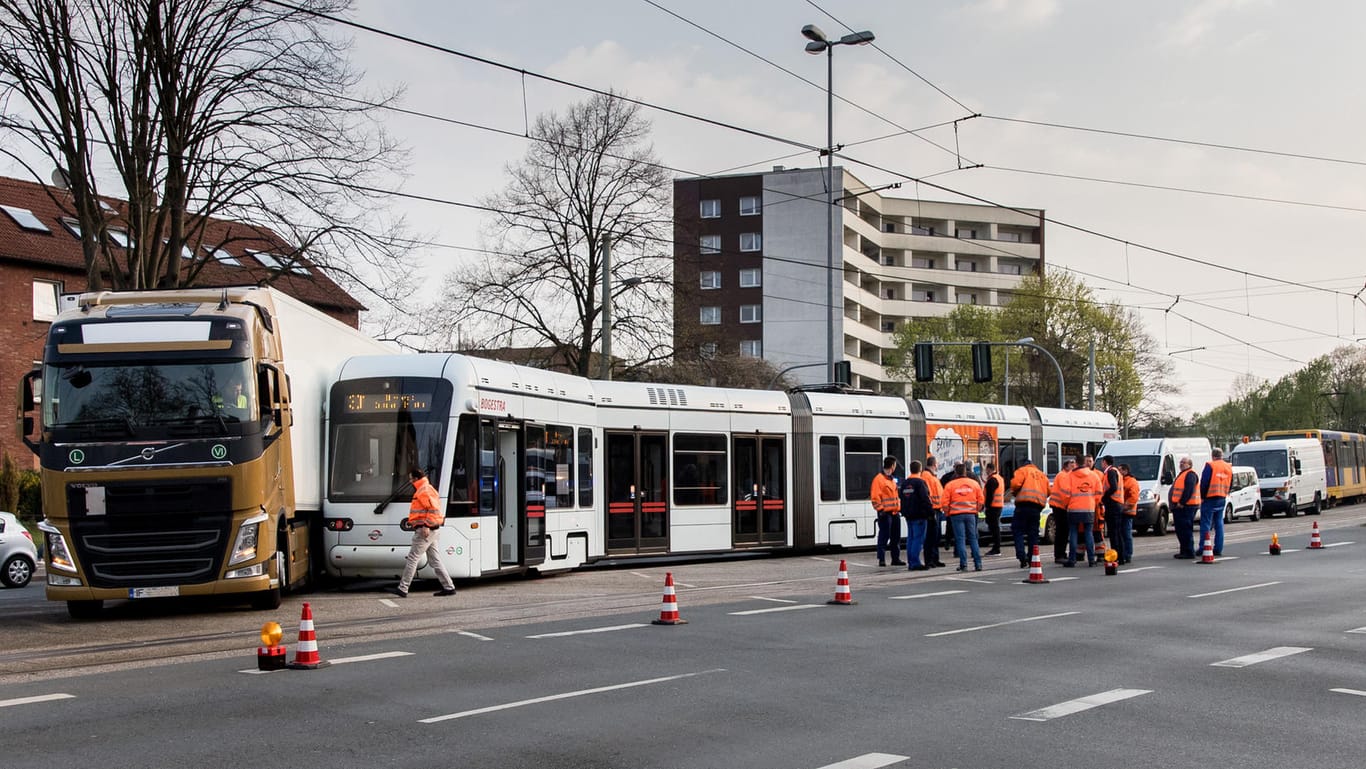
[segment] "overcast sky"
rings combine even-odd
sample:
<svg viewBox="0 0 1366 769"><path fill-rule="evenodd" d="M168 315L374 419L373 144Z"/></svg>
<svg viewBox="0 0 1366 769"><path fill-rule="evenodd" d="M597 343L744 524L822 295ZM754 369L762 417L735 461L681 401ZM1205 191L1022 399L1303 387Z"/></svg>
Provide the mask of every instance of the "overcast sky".
<svg viewBox="0 0 1366 769"><path fill-rule="evenodd" d="M813 22L833 38L852 29L874 31L877 46L835 49L835 93L858 106L835 102L835 141L846 146L841 162L870 186L918 176L951 189L947 192L908 182L891 195L965 201L957 192L999 204L1043 208L1048 215L1046 257L1051 266L1074 270L1100 297L1136 308L1162 350L1171 353L1184 392L1175 403L1186 411L1204 411L1226 400L1233 377L1246 371L1274 380L1366 332L1366 267L1357 233L1366 231L1366 133L1363 129L1366 3L1322 0L992 0L971 1L806 0L358 0L353 19L393 33L598 89L616 89L640 100L812 146L825 144L825 58L804 53L801 26ZM353 57L374 88L405 86L405 108L521 134L530 117L587 98L588 93L357 29ZM393 184L410 193L474 204L503 185L505 166L524 154L525 139L419 117L391 115L387 127L411 152L410 176ZM658 157L682 175L817 166L815 152L648 109ZM428 250L424 261L433 278L455 268L483 244L478 213L452 206L395 200L415 230L448 247Z"/></svg>

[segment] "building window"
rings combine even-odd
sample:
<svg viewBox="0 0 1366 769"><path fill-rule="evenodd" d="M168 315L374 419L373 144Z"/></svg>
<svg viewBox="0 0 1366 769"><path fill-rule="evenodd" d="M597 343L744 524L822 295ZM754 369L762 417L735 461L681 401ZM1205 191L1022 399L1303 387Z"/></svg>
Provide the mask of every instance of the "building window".
<svg viewBox="0 0 1366 769"><path fill-rule="evenodd" d="M912 300L922 302L936 302L936 295L934 290L912 290Z"/></svg>
<svg viewBox="0 0 1366 769"><path fill-rule="evenodd" d="M719 218L721 215L721 208L719 199L700 200L700 217L705 219L710 218Z"/></svg>
<svg viewBox="0 0 1366 769"><path fill-rule="evenodd" d="M752 216L761 214L761 199L757 196L744 196L740 198L740 215L745 216Z"/></svg>
<svg viewBox="0 0 1366 769"><path fill-rule="evenodd" d="M935 235L935 228L928 226L913 226L910 229L911 234L915 235L930 236Z"/></svg>
<svg viewBox="0 0 1366 769"><path fill-rule="evenodd" d="M46 226L28 209L21 208L4 205L0 205L0 210L2 210L19 225L22 229L39 232L50 232L50 229Z"/></svg>
<svg viewBox="0 0 1366 769"><path fill-rule="evenodd" d="M756 252L761 250L762 246L762 237L760 233L742 233L740 236L740 252Z"/></svg>
<svg viewBox="0 0 1366 769"><path fill-rule="evenodd" d="M971 304L973 305L978 304L976 293L957 293L956 298L957 304Z"/></svg>
<svg viewBox="0 0 1366 769"><path fill-rule="evenodd" d="M698 353L700 358L708 360L712 359L717 355L718 346L716 342L704 342L699 345Z"/></svg>
<svg viewBox="0 0 1366 769"><path fill-rule="evenodd" d="M998 232L998 240L1009 242L1021 242L1021 234L1017 232Z"/></svg>
<svg viewBox="0 0 1366 769"><path fill-rule="evenodd" d="M721 288L721 275L720 271L702 271L700 274L700 289L717 289Z"/></svg>
<svg viewBox="0 0 1366 769"><path fill-rule="evenodd" d="M757 358L762 358L762 340L742 340L740 343L740 355L744 357Z"/></svg>
<svg viewBox="0 0 1366 769"><path fill-rule="evenodd" d="M58 310L58 300L63 285L59 282L40 280L34 280L32 288L33 310L33 320L49 322L55 320Z"/></svg>
<svg viewBox="0 0 1366 769"><path fill-rule="evenodd" d="M740 323L757 323L761 321L761 305L742 305L740 308Z"/></svg>
<svg viewBox="0 0 1366 769"><path fill-rule="evenodd" d="M962 239L973 239L977 238L977 230L970 228L955 228L955 237Z"/></svg>
<svg viewBox="0 0 1366 769"><path fill-rule="evenodd" d="M1013 275L1022 275L1022 266L1018 264L1012 264L1006 263L999 266L999 273Z"/></svg>
<svg viewBox="0 0 1366 769"><path fill-rule="evenodd" d="M883 332L890 333L894 333L896 330L896 325L894 321L883 321L881 324L881 328Z"/></svg>
<svg viewBox="0 0 1366 769"><path fill-rule="evenodd" d="M916 257L912 256L911 267L915 268L930 269L935 269L935 261L936 260L924 257Z"/></svg>
<svg viewBox="0 0 1366 769"><path fill-rule="evenodd" d="M107 231L110 239L118 246L125 249L129 248L130 238L125 230L111 228Z"/></svg>
<svg viewBox="0 0 1366 769"><path fill-rule="evenodd" d="M78 240L82 238L82 232L80 224L76 219L64 218L60 221L66 229Z"/></svg>
<svg viewBox="0 0 1366 769"><path fill-rule="evenodd" d="M759 287L762 283L761 270L757 268L741 269L739 275L739 285L743 288Z"/></svg>
<svg viewBox="0 0 1366 769"><path fill-rule="evenodd" d="M721 247L721 235L705 235L700 237L700 250L702 254L716 254L720 253Z"/></svg>
<svg viewBox="0 0 1366 769"><path fill-rule="evenodd" d="M955 269L958 271L977 272L977 265L975 261L959 259L956 263Z"/></svg>
<svg viewBox="0 0 1366 769"><path fill-rule="evenodd" d="M888 221L883 221L883 233L896 233L896 227L895 223Z"/></svg>
<svg viewBox="0 0 1366 769"><path fill-rule="evenodd" d="M720 307L716 306L700 307L700 323L703 325L719 325L721 321L721 314Z"/></svg>
<svg viewBox="0 0 1366 769"><path fill-rule="evenodd" d="M896 299L895 289L890 288L884 288L883 291L883 299Z"/></svg>
<svg viewBox="0 0 1366 769"><path fill-rule="evenodd" d="M222 248L215 249L206 245L204 249L212 254L213 259L221 263L233 266L241 266L241 262L235 257L231 255Z"/></svg>

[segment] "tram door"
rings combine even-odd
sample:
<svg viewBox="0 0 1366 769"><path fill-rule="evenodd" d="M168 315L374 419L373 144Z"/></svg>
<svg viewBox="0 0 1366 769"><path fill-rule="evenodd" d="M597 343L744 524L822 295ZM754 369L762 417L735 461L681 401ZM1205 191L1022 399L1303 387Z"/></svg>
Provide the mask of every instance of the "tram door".
<svg viewBox="0 0 1366 769"><path fill-rule="evenodd" d="M523 476L522 465L519 459L520 426L512 423L499 423L492 428L491 442L495 456L494 500L498 524L499 540L499 567L519 564L521 559L521 533L523 526L522 508L520 501L522 486L518 479Z"/></svg>
<svg viewBox="0 0 1366 769"><path fill-rule="evenodd" d="M609 432L605 433L606 448L607 530L607 548L609 553L634 553L667 551L669 527L667 457L667 438L666 434Z"/></svg>
<svg viewBox="0 0 1366 769"><path fill-rule="evenodd" d="M732 474L736 484L733 511L733 540L735 545L781 545L787 542L787 506L785 498L787 469L785 463L785 439L781 436L746 436L733 437Z"/></svg>

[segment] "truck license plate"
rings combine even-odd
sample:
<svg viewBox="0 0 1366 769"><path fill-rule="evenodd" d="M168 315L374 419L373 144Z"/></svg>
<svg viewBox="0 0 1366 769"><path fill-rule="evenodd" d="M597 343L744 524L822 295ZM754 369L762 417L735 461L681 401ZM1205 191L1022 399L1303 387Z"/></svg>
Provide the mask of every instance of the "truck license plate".
<svg viewBox="0 0 1366 769"><path fill-rule="evenodd" d="M151 587L129 588L129 599L165 597L174 597L179 596L179 590L178 586L171 586L167 587Z"/></svg>

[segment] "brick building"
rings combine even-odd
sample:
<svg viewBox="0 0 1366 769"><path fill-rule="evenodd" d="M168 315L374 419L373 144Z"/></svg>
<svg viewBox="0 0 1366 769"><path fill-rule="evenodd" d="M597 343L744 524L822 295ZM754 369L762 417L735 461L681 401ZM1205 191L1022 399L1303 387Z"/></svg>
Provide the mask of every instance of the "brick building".
<svg viewBox="0 0 1366 769"><path fill-rule="evenodd" d="M7 414L15 415L18 408L18 383L40 358L51 320L56 316L59 294L80 292L86 288L86 269L68 192L29 181L0 177L0 341L0 400ZM356 328L363 306L271 230L235 222L209 220L204 227L201 247L210 259L193 281L199 286L271 285ZM12 418L0 433L0 452L8 453L21 468L36 466L36 459L20 441ZM109 237L114 248L127 240L117 218L121 200L105 200L110 216Z"/></svg>

